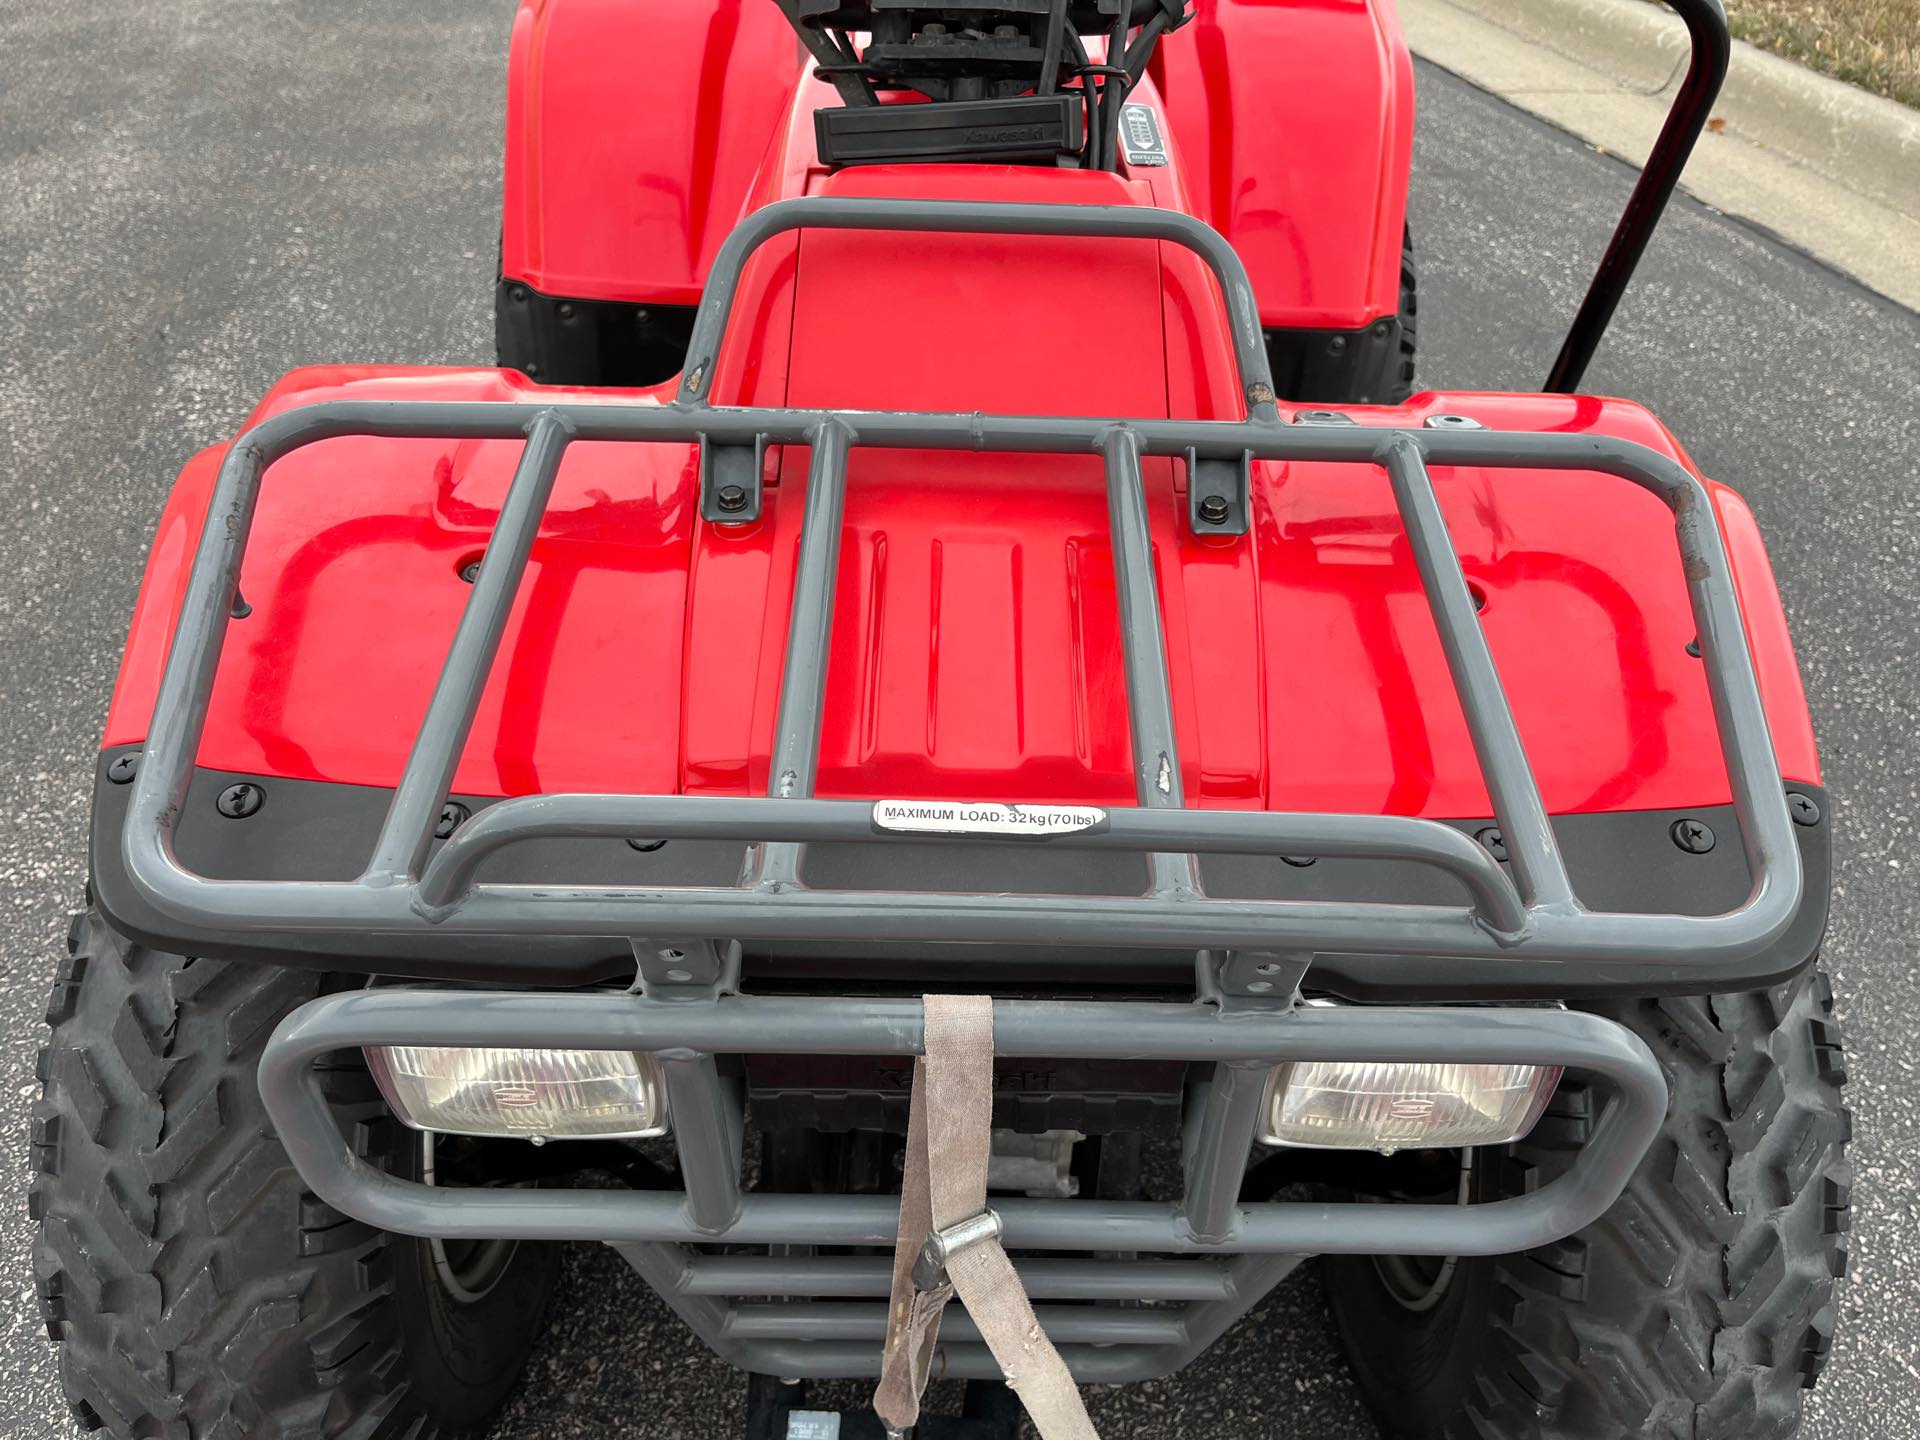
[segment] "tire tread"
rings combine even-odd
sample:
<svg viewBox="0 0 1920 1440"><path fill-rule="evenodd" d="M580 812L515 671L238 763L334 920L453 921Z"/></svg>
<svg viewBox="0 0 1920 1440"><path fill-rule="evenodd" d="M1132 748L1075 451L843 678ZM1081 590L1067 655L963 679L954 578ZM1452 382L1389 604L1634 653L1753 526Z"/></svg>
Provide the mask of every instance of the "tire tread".
<svg viewBox="0 0 1920 1440"><path fill-rule="evenodd" d="M347 1219L308 1192L273 1136L252 1073L273 1023L319 991L319 977L299 969L187 960L129 944L91 912L77 917L47 1005L53 1033L39 1066L44 1088L32 1116L30 1208L38 1223L32 1275L49 1336L60 1343L60 1377L77 1424L131 1440L213 1440L357 1435L372 1440L435 1434L432 1418L409 1390L388 1278L389 1236ZM330 1095L359 1129L387 1124L364 1085L332 1086L345 1069L322 1074ZM359 1342L351 1354L330 1339L354 1326Z"/></svg>
<svg viewBox="0 0 1920 1440"><path fill-rule="evenodd" d="M1563 1245L1502 1268L1528 1303L1547 1308L1569 1298L1540 1277L1566 1269L1565 1244L1584 1253L1582 1273L1592 1278L1570 1325L1501 1325L1499 1348L1510 1368L1572 1377L1555 1398L1536 1390L1537 1405L1502 1405L1484 1422L1459 1425L1449 1435L1498 1437L1674 1435L1693 1440L1785 1440L1799 1431L1802 1392L1814 1383L1831 1347L1834 1283L1845 1267L1836 1242L1848 1225L1847 1114L1837 1095L1845 1072L1827 977L1812 967L1799 980L1765 993L1645 1002L1613 1015L1643 1035L1667 1074L1674 1102L1653 1152L1609 1214ZM1561 1147L1543 1145L1546 1164L1565 1163Z"/></svg>

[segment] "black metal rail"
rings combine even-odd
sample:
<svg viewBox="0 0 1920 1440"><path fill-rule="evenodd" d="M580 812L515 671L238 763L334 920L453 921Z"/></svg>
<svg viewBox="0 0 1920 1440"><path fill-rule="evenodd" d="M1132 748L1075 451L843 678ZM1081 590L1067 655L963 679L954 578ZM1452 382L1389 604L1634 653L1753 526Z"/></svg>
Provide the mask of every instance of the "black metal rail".
<svg viewBox="0 0 1920 1440"><path fill-rule="evenodd" d="M1638 264L1648 246L1695 145L1707 124L1730 61L1731 39L1722 0L1664 0L1686 23L1690 41L1689 65L1670 110L1543 388L1547 392L1570 393L1578 389Z"/></svg>

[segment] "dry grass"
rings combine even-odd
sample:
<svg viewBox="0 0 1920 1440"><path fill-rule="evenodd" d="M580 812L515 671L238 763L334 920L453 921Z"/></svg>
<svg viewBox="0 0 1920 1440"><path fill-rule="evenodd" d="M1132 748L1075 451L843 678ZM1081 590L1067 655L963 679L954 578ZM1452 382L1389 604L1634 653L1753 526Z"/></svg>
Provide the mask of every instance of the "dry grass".
<svg viewBox="0 0 1920 1440"><path fill-rule="evenodd" d="M1725 0L1734 36L1873 92L1920 108L1920 0Z"/></svg>

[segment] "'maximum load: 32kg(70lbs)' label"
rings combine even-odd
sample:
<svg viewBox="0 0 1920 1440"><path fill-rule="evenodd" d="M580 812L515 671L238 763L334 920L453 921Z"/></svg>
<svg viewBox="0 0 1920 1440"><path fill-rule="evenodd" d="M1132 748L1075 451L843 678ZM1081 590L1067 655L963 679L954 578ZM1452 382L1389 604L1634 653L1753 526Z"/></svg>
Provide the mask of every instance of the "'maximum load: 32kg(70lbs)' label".
<svg viewBox="0 0 1920 1440"><path fill-rule="evenodd" d="M989 801L895 800L875 801L872 816L875 829L899 833L970 835L1039 836L1083 832L1104 827L1108 812L1095 806L1020 805Z"/></svg>

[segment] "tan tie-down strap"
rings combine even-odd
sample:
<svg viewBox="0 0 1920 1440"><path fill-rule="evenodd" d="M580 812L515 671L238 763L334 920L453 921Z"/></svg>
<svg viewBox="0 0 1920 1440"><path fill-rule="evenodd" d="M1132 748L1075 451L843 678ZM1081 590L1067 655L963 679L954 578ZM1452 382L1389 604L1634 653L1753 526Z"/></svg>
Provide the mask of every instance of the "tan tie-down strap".
<svg viewBox="0 0 1920 1440"><path fill-rule="evenodd" d="M957 1292L1011 1387L1025 1406L1043 1440L1098 1440L1069 1370L1042 1331L1013 1266L1001 1246L999 1219L985 1208L991 1124L993 1031L991 998L980 996L925 996L924 1054L914 1066L899 1226L892 1276L889 1327L873 1408L892 1435L903 1435L917 1422L937 1343L941 1312Z"/></svg>

